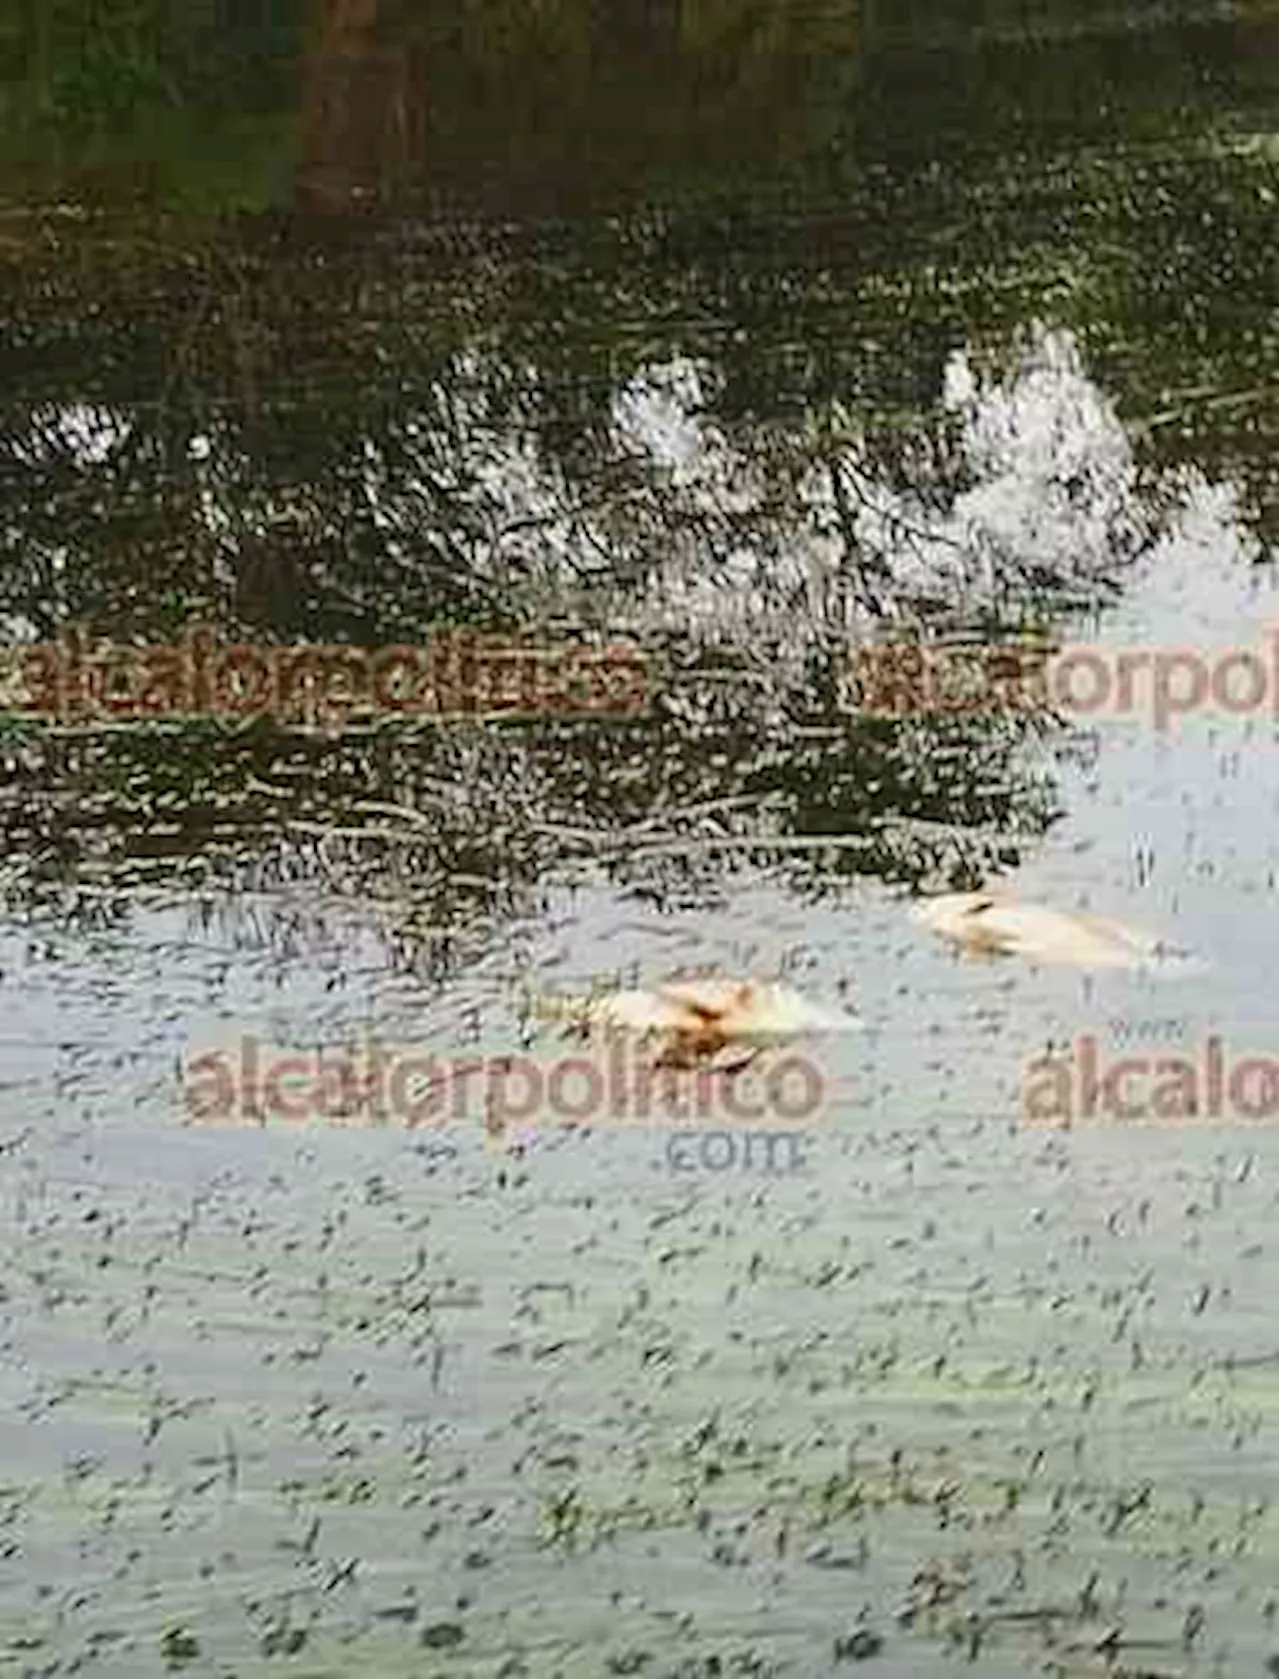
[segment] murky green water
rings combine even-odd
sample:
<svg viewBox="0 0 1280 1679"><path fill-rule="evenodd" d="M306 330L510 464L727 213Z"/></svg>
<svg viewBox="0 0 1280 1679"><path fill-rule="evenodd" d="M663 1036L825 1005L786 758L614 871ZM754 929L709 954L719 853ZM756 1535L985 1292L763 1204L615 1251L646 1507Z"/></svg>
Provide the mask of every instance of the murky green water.
<svg viewBox="0 0 1280 1679"><path fill-rule="evenodd" d="M382 36L305 34L290 9L228 20L223 63L194 24L92 34L78 57L39 30L4 105L15 114L0 252L0 610L11 647L66 631L162 643L199 617L229 641L418 644L443 625L632 640L649 661L644 714L570 722L356 720L343 727L0 717L0 1082L0 1674L425 1676L950 1674L1175 1679L1275 1671L1276 1127L1273 1117L1035 1129L1018 1121L1027 1063L1090 1036L1103 1056L1276 1058L1275 710L1204 707L1159 730L1150 715L866 718L840 705L842 659L888 632L1265 653L1274 623L1274 88L1257 17L914 7L898 21L829 8L738 17L728 5L681 25L543 8L537 40L440 35L385 14ZM767 1172L633 1124L487 1135L479 1114L439 1128L188 1125L180 1072L199 1053L253 1036L288 1050L378 1041L461 1058L562 1052L529 997L651 982L677 969L776 976L864 1025L802 1044L825 1089L800 1170ZM1122 917L1192 949L1200 965L1124 973L961 960L907 917L913 895L989 880L1029 900Z"/></svg>

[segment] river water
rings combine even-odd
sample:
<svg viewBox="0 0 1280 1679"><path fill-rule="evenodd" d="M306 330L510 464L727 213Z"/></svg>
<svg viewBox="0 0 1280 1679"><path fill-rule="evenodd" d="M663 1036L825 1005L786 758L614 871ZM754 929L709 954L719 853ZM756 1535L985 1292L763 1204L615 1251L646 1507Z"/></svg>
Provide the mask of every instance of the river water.
<svg viewBox="0 0 1280 1679"><path fill-rule="evenodd" d="M1019 723L857 718L806 691L832 647L930 616L991 638L1032 617L1066 646L1274 656L1277 556L1250 346L1270 329L1241 314L1234 350L1213 339L1243 278L1266 167L1204 190L1217 215L1240 218L1239 271L1205 278L1192 234L1173 235L1212 331L1159 340L1135 325L1138 244L1094 261L1089 198L1105 170L1160 173L1147 139L1099 164L1081 132L989 211L941 193L931 223L916 161L901 166L920 219L839 298L842 236L802 262L733 224L689 264L646 222L627 261L591 249L524 261L498 240L490 327L418 368L419 340L458 315L408 263L389 339L404 354L404 411L388 411L382 258L342 306L370 344L369 404L340 345L230 362L169 307L173 239L115 325L133 362L72 290L54 317L20 256L6 276L8 640L49 638L78 616L105 633L160 639L225 584L226 623L268 639L414 640L443 613L415 559L489 520L512 525L474 575L548 621L603 625L651 650L651 707L641 720L532 730L480 722L218 735L6 714L1 989L0 1674L600 1675L895 1674L1230 1676L1276 1670L1276 690L1247 707L1205 702L1161 724L1142 698ZM677 971L777 976L860 1025L799 1044L822 1105L770 1171L730 1126L560 1125L546 1106L503 1136L473 1107L444 1125L192 1124L183 1086L198 1055L255 1038L285 1054L377 1040L447 1059L564 1054L561 1028L533 1017L531 997L652 982ZM985 881L1028 900L1130 920L1193 956L1132 972L961 958L908 917L918 893ZM1028 1067L1089 1039L1102 1063L1160 1055L1270 1077L1270 1111L1034 1126L1022 1116ZM264 335L299 263L250 237L224 293ZM119 228L24 205L16 235L117 272ZM280 611L250 561L319 542L327 520L348 532ZM520 347L581 332L619 371L600 391ZM835 436L858 509L854 550L830 485L786 453ZM333 464L303 386L316 366L339 387ZM147 408L143 326L164 366L165 418ZM607 318L577 322L554 288L613 297ZM416 210L377 234L402 253L431 234ZM1220 168L1186 138L1179 166L1194 185ZM841 591L855 550L882 597ZM442 460L463 512L440 513Z"/></svg>

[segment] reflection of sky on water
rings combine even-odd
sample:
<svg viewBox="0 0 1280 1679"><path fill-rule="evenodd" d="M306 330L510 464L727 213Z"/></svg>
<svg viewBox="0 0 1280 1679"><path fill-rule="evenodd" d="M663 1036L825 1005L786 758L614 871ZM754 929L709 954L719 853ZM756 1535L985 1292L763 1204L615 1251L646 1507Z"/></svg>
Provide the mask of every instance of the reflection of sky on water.
<svg viewBox="0 0 1280 1679"><path fill-rule="evenodd" d="M536 374L467 351L432 388L430 408L396 425L393 451L369 438L361 446L364 493L390 560L431 535L444 483L455 515L490 540L464 544L477 575L542 614L582 595L584 577L618 623L718 638L781 631L793 654L827 628L864 635L876 619L851 572L851 556L876 583L880 609L896 613L895 596L919 591L973 610L1016 592L1031 569L1083 585L1132 549L1147 521L1129 445L1111 406L1088 378L1071 335L1036 326L1005 377L975 374L963 352L949 358L940 395L956 429L951 468L960 487L945 512L931 506L927 482L916 494L883 482L842 413L832 412L825 443L808 438L813 464L800 475L789 512L777 513L779 484L765 466L769 428L739 443L709 416L717 381L713 367L683 356L642 369L619 390L612 407L611 466L631 462L658 474L644 503L663 516L628 521L608 499L582 495L509 406L536 393ZM202 516L226 563L237 547L294 516L296 498L253 482L232 440L200 432L189 439ZM14 459L24 465L59 457L76 462L112 493L114 457L130 445L131 426L108 409L79 404L37 416L30 435L11 443ZM55 574L77 558L61 546L47 561ZM610 589L612 575L642 579L644 588ZM30 630L10 619L8 636L27 640ZM717 563L708 565L708 531L716 533ZM826 462L838 443L839 485Z"/></svg>

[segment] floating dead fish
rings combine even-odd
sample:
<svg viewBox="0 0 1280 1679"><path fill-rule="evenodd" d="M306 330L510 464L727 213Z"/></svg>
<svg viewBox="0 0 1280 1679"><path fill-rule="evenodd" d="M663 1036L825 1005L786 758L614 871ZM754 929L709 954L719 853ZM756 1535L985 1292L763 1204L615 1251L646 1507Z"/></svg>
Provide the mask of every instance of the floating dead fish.
<svg viewBox="0 0 1280 1679"><path fill-rule="evenodd" d="M1092 967L1133 968L1168 959L1185 959L1185 955L1145 933L1110 918L1021 903L992 892L947 893L918 902L910 911L912 919L961 947L968 956L1016 955L1034 961Z"/></svg>
<svg viewBox="0 0 1280 1679"><path fill-rule="evenodd" d="M824 1009L782 983L713 979L668 982L649 990L620 991L587 998L543 1000L539 1013L589 1030L595 1028L621 1028L664 1040L663 1065L691 1066L711 1060L727 1047L740 1046L755 1049L809 1032L858 1027L856 1015Z"/></svg>

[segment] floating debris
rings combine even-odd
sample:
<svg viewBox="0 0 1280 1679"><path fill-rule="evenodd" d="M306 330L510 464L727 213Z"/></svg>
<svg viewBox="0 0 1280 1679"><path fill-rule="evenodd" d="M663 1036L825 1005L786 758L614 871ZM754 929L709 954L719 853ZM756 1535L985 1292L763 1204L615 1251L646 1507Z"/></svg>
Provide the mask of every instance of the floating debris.
<svg viewBox="0 0 1280 1679"><path fill-rule="evenodd" d="M992 892L947 893L918 902L911 910L912 919L959 946L967 956L1020 956L1029 960L1089 967L1134 968L1187 955L1142 932L1110 918L1021 903Z"/></svg>
<svg viewBox="0 0 1280 1679"><path fill-rule="evenodd" d="M538 1007L542 1016L564 1020L580 1029L625 1029L664 1040L663 1065L690 1067L713 1059L724 1049L737 1045L755 1049L812 1031L855 1028L861 1024L850 1012L826 1010L779 982L713 979L670 982L649 990L637 989L578 999L544 999Z"/></svg>
<svg viewBox="0 0 1280 1679"><path fill-rule="evenodd" d="M420 1643L426 1647L436 1649L451 1649L462 1643L465 1636L463 1627L455 1622L438 1622L424 1628L420 1636Z"/></svg>
<svg viewBox="0 0 1280 1679"><path fill-rule="evenodd" d="M859 1628L846 1637L838 1638L835 1642L833 1654L836 1661L863 1661L880 1654L884 1646L884 1640L880 1635L867 1628Z"/></svg>

